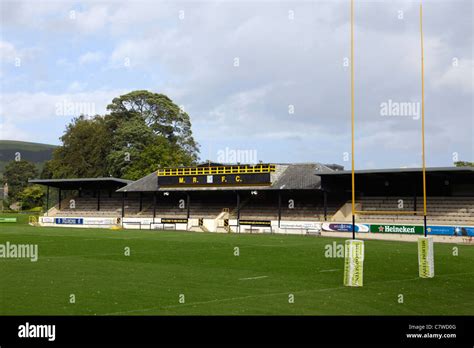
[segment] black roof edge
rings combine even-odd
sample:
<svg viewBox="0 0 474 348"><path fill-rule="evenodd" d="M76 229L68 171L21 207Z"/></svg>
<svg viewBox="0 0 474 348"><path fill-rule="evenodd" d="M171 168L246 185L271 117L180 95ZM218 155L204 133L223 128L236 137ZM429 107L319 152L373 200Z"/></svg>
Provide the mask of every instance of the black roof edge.
<svg viewBox="0 0 474 348"><path fill-rule="evenodd" d="M395 173L393 174L401 173L422 172L422 168L403 168L381 169L375 169L355 170L355 174L384 174ZM463 167L430 167L426 168L426 172L474 172L474 167L467 166ZM348 175L352 173L351 170L343 170L341 171L331 171L318 173L317 175L321 176L328 175Z"/></svg>
<svg viewBox="0 0 474 348"><path fill-rule="evenodd" d="M78 182L76 183L85 182L105 182L109 181L110 182L114 182L126 184L129 184L133 182L133 180L124 179L112 177L100 177L98 178L82 178L60 179L29 179L28 182L30 183L41 184L45 185L55 183L73 183Z"/></svg>

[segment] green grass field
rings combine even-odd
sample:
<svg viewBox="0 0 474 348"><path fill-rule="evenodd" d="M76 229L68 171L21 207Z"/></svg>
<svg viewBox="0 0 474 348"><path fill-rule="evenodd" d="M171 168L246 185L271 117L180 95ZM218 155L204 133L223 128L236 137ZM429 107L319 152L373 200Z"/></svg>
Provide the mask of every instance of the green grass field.
<svg viewBox="0 0 474 348"><path fill-rule="evenodd" d="M459 256L453 256L453 245L435 244L435 279L418 279L417 252L416 243L377 241L366 241L364 272L364 288L348 288L343 286L343 258L325 258L325 246L333 242L344 243L342 239L300 236L225 234L120 230L29 227L24 215L18 223L0 224L0 243L38 244L39 258L36 263L26 259L0 259L0 315L341 315L474 315L474 247L459 245ZM124 256L125 247L130 247L131 256ZM239 247L240 256L234 256L234 247ZM179 294L184 294L185 303L179 303ZM75 295L75 304L69 303L71 293ZM289 303L289 294L294 294L294 303ZM398 303L399 295L403 295L403 303Z"/></svg>

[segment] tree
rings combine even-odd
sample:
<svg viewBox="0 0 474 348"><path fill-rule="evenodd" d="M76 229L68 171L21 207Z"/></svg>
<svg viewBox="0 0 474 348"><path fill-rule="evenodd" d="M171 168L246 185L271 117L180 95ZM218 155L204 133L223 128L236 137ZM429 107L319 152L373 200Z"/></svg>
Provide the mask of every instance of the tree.
<svg viewBox="0 0 474 348"><path fill-rule="evenodd" d="M40 175L40 179L52 179L53 177L53 162L50 160L45 162Z"/></svg>
<svg viewBox="0 0 474 348"><path fill-rule="evenodd" d="M90 119L83 116L78 116L68 125L64 134L61 138L63 145L55 149L53 153L53 157L48 166L47 170L51 172L53 178L88 177L95 177L108 176L108 171L106 157L110 151L111 145L110 138L106 122L102 116L96 116Z"/></svg>
<svg viewBox="0 0 474 348"><path fill-rule="evenodd" d="M166 138L159 136L143 151L140 153L138 158L131 165L127 167L124 177L131 180L136 180L154 171L159 167L189 166L193 164L193 160L185 151L175 144L171 144Z"/></svg>
<svg viewBox="0 0 474 348"><path fill-rule="evenodd" d="M33 185L26 187L18 194L18 198L22 205L22 209L26 210L27 209L31 209L36 207L40 207L43 205L43 201L45 194L43 187L39 185Z"/></svg>
<svg viewBox="0 0 474 348"><path fill-rule="evenodd" d="M136 116L141 117L154 134L165 137L171 144L176 144L195 161L197 160L199 151L198 146L192 135L191 126L189 115L185 112L168 97L162 94L154 93L144 90L137 90L113 99L112 103L107 106L107 110L111 112L111 119L116 121L112 123L118 124L120 120L128 121Z"/></svg>
<svg viewBox="0 0 474 348"><path fill-rule="evenodd" d="M116 177L121 177L125 175L129 166L141 157L140 155L148 145L152 143L154 138L156 137L150 128L146 125L144 120L140 116L135 116L124 121L122 120L112 136L112 143L111 150L107 157L107 164L109 174Z"/></svg>
<svg viewBox="0 0 474 348"><path fill-rule="evenodd" d="M190 165L196 162L198 158L198 146L192 135L189 116L185 113L165 95L153 93L148 91L135 91L114 99L107 107L111 114L89 118L82 116L73 119L66 129L64 135L60 138L63 144L54 151L52 160L46 164L41 174L42 178L60 178L109 176L133 178L138 178L146 175L162 166L176 166L182 164Z"/></svg>
<svg viewBox="0 0 474 348"><path fill-rule="evenodd" d="M454 162L454 165L457 167L465 167L467 166L474 167L474 162L456 161L458 162Z"/></svg>
<svg viewBox="0 0 474 348"><path fill-rule="evenodd" d="M34 164L30 162L23 160L18 161L12 161L7 164L5 168L4 175L4 181L8 182L9 192L9 201L13 202L19 199L18 195L24 188L28 186L28 179L32 179L38 177L38 172Z"/></svg>

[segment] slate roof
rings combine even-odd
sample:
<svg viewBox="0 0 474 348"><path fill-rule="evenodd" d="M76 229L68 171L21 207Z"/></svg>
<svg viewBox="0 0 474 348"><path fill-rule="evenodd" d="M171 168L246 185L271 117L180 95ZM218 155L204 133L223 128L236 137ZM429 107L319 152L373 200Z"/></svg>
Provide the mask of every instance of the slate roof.
<svg viewBox="0 0 474 348"><path fill-rule="evenodd" d="M315 164L300 164L288 165L286 169L277 180L273 183L272 188L275 189L320 189L320 177L316 175L316 172L319 166L320 165L313 163Z"/></svg>
<svg viewBox="0 0 474 348"><path fill-rule="evenodd" d="M244 186L225 186L221 187L217 186L209 187L159 187L156 171L116 191L118 192L141 192L164 191L206 191L229 190L277 190L281 189L285 190L304 189L321 189L320 177L316 174L319 172L333 171L329 168L319 163L305 163L301 164L276 164L276 171L271 174L271 185L254 187Z"/></svg>
<svg viewBox="0 0 474 348"><path fill-rule="evenodd" d="M82 178L60 179L31 179L27 182L31 183L54 187L64 189L76 189L79 187L88 188L107 187L111 187L126 186L134 181L129 180L111 177L100 177L98 178Z"/></svg>
<svg viewBox="0 0 474 348"><path fill-rule="evenodd" d="M382 169L375 169L359 170L355 170L355 174L389 174L422 172L422 168L417 167L415 168L404 168ZM474 167L464 166L466 167L427 167L425 172L437 173L435 172L446 173L451 173L466 172L464 173L474 172ZM333 171L321 173L321 175L351 175L351 170L343 170L339 171Z"/></svg>
<svg viewBox="0 0 474 348"><path fill-rule="evenodd" d="M157 191L158 189L158 178L156 172L154 172L138 180L133 182L128 185L117 190L117 192L148 192Z"/></svg>

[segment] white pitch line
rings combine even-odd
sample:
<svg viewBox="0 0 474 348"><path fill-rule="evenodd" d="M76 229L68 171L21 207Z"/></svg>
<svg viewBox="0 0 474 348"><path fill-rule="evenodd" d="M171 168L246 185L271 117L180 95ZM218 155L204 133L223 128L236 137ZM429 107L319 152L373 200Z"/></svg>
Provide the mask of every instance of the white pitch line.
<svg viewBox="0 0 474 348"><path fill-rule="evenodd" d="M143 312L147 312L155 310L163 310L176 308L180 307L201 305L204 304L225 302L253 298L275 296L287 295L290 293L288 292L271 293L259 294L244 296L228 298L218 299L206 301L193 302L175 305L162 306L158 307L154 307L117 312L101 314L105 316L112 315L119 315L132 313ZM319 289L303 290L293 292L294 294L298 293L311 292L323 292L327 291L338 290L347 287L341 286L337 287Z"/></svg>
<svg viewBox="0 0 474 348"><path fill-rule="evenodd" d="M89 239L81 239L81 241L89 241L98 240L102 240L106 238L91 238Z"/></svg>
<svg viewBox="0 0 474 348"><path fill-rule="evenodd" d="M218 299L207 301L192 302L183 304L154 307L124 311L110 313L100 314L105 316L114 315L120 315L132 313L147 312L155 310L163 310L176 308L178 307L193 306L212 303L216 303L232 301L253 298L284 295L286 295L290 292L286 292L272 293L258 294L238 297ZM315 289L310 289L294 291L293 294L309 293L331 291L335 291L344 289L348 288L344 286L338 286L338 287ZM384 283L412 281L422 279L419 277L415 278L408 278L404 279L392 280L376 281L370 283L372 284L379 284ZM457 273L438 275L437 277L443 276L447 277L461 275L474 274L474 272L466 272L464 273Z"/></svg>
<svg viewBox="0 0 474 348"><path fill-rule="evenodd" d="M259 279L266 278L269 276L257 276L257 277L241 278L238 280L250 280Z"/></svg>

